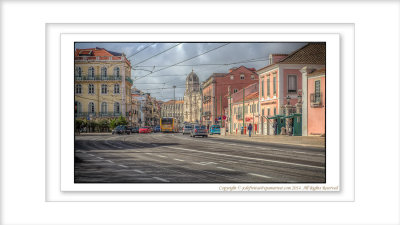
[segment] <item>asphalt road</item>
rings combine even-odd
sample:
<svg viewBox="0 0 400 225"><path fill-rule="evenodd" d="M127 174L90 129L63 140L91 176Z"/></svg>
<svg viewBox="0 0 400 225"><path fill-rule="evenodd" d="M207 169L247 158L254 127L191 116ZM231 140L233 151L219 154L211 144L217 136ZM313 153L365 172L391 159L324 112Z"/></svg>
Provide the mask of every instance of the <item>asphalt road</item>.
<svg viewBox="0 0 400 225"><path fill-rule="evenodd" d="M309 148L302 146L293 146L234 140L226 140L219 138L192 138L187 135L175 134L152 133L151 134L113 135L96 134L90 135L80 135L75 137L75 183L325 183L325 148Z"/></svg>

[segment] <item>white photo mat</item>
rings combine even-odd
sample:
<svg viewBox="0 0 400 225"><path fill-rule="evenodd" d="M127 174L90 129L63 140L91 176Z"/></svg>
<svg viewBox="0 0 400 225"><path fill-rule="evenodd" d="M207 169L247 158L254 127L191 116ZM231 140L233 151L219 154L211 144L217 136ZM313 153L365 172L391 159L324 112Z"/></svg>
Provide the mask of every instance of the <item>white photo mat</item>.
<svg viewBox="0 0 400 225"><path fill-rule="evenodd" d="M1 19L1 121L2 125L1 144L1 155L0 224L216 224L399 224L400 199L399 174L399 116L391 117L385 132L378 132L377 123L371 123L371 117L390 111L390 115L399 115L399 19L400 5L399 1L383 0L359 1L355 0L341 1L328 0L316 1L206 1L206 5L198 1L97 1L0 1ZM341 161L341 192L321 192L305 193L281 192L277 193L265 192L237 193L219 192L90 192L78 191L62 192L60 182L60 112L60 33L151 33L156 31L160 33L220 33L340 33L341 101L341 130L340 137ZM31 131L21 136L21 127ZM47 54L57 57L47 61ZM179 23L184 23L182 28L177 28ZM29 60L23 60L29 55Z"/></svg>

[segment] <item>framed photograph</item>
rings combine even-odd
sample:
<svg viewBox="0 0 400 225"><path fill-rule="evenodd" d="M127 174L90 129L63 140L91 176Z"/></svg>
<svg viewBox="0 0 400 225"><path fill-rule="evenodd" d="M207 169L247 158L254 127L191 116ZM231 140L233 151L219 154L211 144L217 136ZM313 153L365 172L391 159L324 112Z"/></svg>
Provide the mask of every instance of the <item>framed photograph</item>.
<svg viewBox="0 0 400 225"><path fill-rule="evenodd" d="M1 17L2 118L1 155L0 224L309 224L399 224L399 191L398 116L391 116L389 125L379 125L383 106L387 106L388 115L398 115L400 3L394 1L340 2L327 0L322 2L306 1L287 2L269 1L231 2L156 2L133 1L76 2L0 1Z"/></svg>

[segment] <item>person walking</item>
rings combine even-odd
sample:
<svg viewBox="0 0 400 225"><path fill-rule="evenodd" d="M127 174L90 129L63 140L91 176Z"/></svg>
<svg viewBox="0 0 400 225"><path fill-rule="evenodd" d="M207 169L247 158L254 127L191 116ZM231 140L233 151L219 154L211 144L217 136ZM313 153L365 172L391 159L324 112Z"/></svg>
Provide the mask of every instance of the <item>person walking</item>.
<svg viewBox="0 0 400 225"><path fill-rule="evenodd" d="M250 138L251 136L252 128L252 124L250 123L248 127L249 135Z"/></svg>

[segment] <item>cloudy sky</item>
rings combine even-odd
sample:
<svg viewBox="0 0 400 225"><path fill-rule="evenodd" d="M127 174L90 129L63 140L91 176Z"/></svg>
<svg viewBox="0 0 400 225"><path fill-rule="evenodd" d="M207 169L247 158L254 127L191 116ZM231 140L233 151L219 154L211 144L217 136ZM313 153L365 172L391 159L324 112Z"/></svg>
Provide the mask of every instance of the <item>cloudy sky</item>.
<svg viewBox="0 0 400 225"><path fill-rule="evenodd" d="M138 88L145 92L149 93L158 99L165 101L173 99L173 90L172 86L176 85L175 94L176 98L182 98L185 90L185 80L187 75L193 70L199 77L201 82L205 80L213 73L221 73L228 72L229 68L243 66L259 69L267 65L267 61L269 53L290 53L305 45L305 43L76 43L75 48L81 49L98 47L117 52L124 53L128 57L133 67L131 72L134 83L134 87Z"/></svg>

